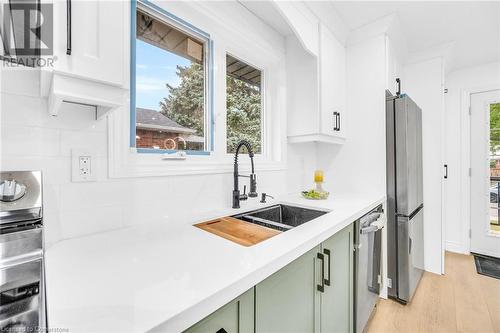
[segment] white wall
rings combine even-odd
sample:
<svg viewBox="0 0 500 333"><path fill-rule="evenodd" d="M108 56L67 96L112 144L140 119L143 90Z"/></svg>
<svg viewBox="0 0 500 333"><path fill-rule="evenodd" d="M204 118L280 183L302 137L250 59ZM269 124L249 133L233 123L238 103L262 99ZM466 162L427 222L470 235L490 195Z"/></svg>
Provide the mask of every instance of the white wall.
<svg viewBox="0 0 500 333"><path fill-rule="evenodd" d="M402 92L408 94L422 110L422 139L423 161L423 189L424 211L424 244L425 270L439 274L443 273L443 256L442 209L442 181L443 173L442 138L444 107L443 84L443 76L444 70L442 57L429 60L405 66L403 87Z"/></svg>
<svg viewBox="0 0 500 333"><path fill-rule="evenodd" d="M117 180L110 180L107 176L107 142L106 119L94 121L92 110L81 106L65 105L58 117L50 117L46 109L46 100L40 98L7 94L2 94L1 117L1 147L0 170L42 170L44 179L44 210L47 240L50 244L60 239L70 238L118 228L137 223L151 223L163 221L168 223L189 222L197 215L231 205L232 174L141 178ZM84 183L71 183L71 148L87 148L92 147L97 151L96 170L98 174L96 182ZM294 172L300 176L287 177L287 171L259 172L257 164L258 184L258 191L273 195L283 193L296 188L301 184L301 172ZM297 160L291 153L291 161ZM297 182L287 182L288 178ZM300 158L297 167L301 167ZM294 174L293 167L290 172Z"/></svg>
<svg viewBox="0 0 500 333"><path fill-rule="evenodd" d="M449 92L445 95L446 107L446 161L449 167L449 172L446 189L446 199L445 203L446 217L446 236L446 250L455 252L464 253L469 253L469 239L468 233L470 222L466 207L470 204L466 201L465 193L468 175L468 163L465 150L467 145L465 141L467 126L465 117L467 113L466 106L462 104L463 96L466 91L488 89L494 86L500 87L500 62L461 69L450 73L446 77L446 87Z"/></svg>
<svg viewBox="0 0 500 333"><path fill-rule="evenodd" d="M327 145L318 145L318 166L325 170L325 187L333 193L356 191L363 192L369 191L384 196L386 192L386 175L385 166L386 162L385 147L385 91L386 79L385 36L381 35L363 42L348 46L346 55L347 63L347 116L348 126L347 141L343 146Z"/></svg>
<svg viewBox="0 0 500 333"><path fill-rule="evenodd" d="M2 90L1 98L0 139L0 170L42 170L44 179L44 208L47 242L51 244L61 239L72 238L118 228L137 223L144 224L157 222L176 223L189 223L200 214L231 206L232 174L114 179L108 178L108 151L107 118L95 121L93 108L65 104L58 117L49 116L47 110L47 99L37 96L36 75L25 81L25 85L35 87L17 94ZM304 188L304 169L314 170L315 160L314 150L307 146L291 149L288 153L290 170L260 172L257 163L258 191L276 195ZM259 32L264 43L283 38L264 24L255 25L255 17L249 18L249 12L234 3L228 3L227 11L218 12L219 18L229 15L231 20L239 19L241 23L229 34L239 33L242 38L245 31ZM91 148L96 151L95 169L98 181L86 183L71 183L71 148ZM282 57L284 49L276 47L277 57ZM3 82L3 87L8 89L8 82ZM224 6L224 2L217 5Z"/></svg>

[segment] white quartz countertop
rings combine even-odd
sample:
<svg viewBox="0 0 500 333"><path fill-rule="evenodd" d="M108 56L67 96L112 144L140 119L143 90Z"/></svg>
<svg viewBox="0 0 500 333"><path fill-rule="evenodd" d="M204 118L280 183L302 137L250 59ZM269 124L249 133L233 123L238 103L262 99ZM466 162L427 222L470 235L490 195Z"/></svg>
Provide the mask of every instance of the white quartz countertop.
<svg viewBox="0 0 500 333"><path fill-rule="evenodd" d="M71 332L143 332L153 329L163 332L179 332L189 327L258 283L374 208L385 200L383 196L357 193L352 195L336 195L325 201L305 200L298 195L288 196L263 204L254 199L238 210L229 209L216 212L199 220L132 227L56 243L46 250L46 275L48 317L49 329L67 329ZM242 246L192 226L192 224L205 220L234 214L278 203L283 203L331 211L318 218L251 247Z"/></svg>

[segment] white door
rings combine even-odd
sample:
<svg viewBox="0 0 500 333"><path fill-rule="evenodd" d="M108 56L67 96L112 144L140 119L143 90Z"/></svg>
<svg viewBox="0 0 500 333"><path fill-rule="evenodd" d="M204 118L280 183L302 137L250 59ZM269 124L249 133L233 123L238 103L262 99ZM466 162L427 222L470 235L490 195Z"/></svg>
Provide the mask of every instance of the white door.
<svg viewBox="0 0 500 333"><path fill-rule="evenodd" d="M499 201L500 187L500 89L486 92L471 94L471 140L470 144L471 158L471 203L471 214L470 218L471 230L471 252L493 256L500 257L500 230L499 217L500 205Z"/></svg>

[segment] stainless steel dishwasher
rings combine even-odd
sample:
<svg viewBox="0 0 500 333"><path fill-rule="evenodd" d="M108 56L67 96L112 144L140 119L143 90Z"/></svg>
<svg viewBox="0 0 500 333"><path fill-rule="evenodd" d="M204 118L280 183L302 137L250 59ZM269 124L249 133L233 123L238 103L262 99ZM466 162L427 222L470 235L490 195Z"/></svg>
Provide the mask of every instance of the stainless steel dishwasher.
<svg viewBox="0 0 500 333"><path fill-rule="evenodd" d="M364 331L369 320L375 308L379 296L380 288L381 264L381 236L385 218L382 204L355 222L355 234L354 239L355 245L354 278L354 284L355 288L354 293L355 300L354 307L354 311L355 333L360 333Z"/></svg>

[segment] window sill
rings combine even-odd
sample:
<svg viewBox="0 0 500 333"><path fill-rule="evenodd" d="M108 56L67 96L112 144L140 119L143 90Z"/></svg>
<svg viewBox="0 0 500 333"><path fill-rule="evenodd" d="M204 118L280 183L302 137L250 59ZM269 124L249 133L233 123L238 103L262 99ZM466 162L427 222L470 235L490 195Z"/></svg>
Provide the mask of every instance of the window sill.
<svg viewBox="0 0 500 333"><path fill-rule="evenodd" d="M233 165L225 163L205 163L201 164L183 161L182 164L176 165L166 165L145 167L123 168L119 170L113 170L110 168L109 178L131 178L169 176L192 175L223 174L229 174L233 172ZM255 168L256 173L262 172L286 170L286 166L282 163L276 162L270 162L263 165L263 164L256 163ZM244 164L239 166L241 173L250 172L250 166ZM162 163L170 163L174 161L162 161Z"/></svg>
<svg viewBox="0 0 500 333"><path fill-rule="evenodd" d="M161 176L192 175L215 174L228 174L233 172L234 155L213 156L215 155L187 155L186 159L178 160L162 159L162 154L149 154L139 153L134 149L129 149L128 152L121 151L110 152L109 157L109 178L118 178L152 177ZM286 170L286 165L284 162L265 159L257 155L254 159L255 172L279 171ZM242 173L250 172L251 165L250 160L247 156L242 155L239 161L239 168Z"/></svg>

